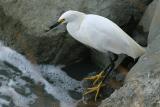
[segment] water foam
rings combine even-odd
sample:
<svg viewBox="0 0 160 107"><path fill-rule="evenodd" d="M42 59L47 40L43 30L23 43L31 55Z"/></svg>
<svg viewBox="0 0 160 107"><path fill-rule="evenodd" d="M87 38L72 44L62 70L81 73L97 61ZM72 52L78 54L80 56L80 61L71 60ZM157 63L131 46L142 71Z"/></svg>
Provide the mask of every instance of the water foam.
<svg viewBox="0 0 160 107"><path fill-rule="evenodd" d="M20 107L29 107L29 104L31 104L35 101L32 99L36 99L36 96L32 94L32 95L25 97L21 95L14 90L15 89L8 86L2 86L1 85L0 90L1 95L3 95L11 97L13 101L15 104L16 105Z"/></svg>
<svg viewBox="0 0 160 107"><path fill-rule="evenodd" d="M9 101L5 100L1 98L0 99L0 107L3 107L3 105L8 106L9 105Z"/></svg>
<svg viewBox="0 0 160 107"><path fill-rule="evenodd" d="M48 80L52 82L52 85L63 88L65 90L73 90L77 92L80 92L80 94L83 90L81 84L81 82L73 79L71 77L67 76L67 74L61 70L61 68L57 66L57 67L50 65L41 65L39 66L41 71L40 71L43 76L44 77L50 79Z"/></svg>
<svg viewBox="0 0 160 107"><path fill-rule="evenodd" d="M10 48L5 46L1 43L0 44L0 60L3 61L10 63L10 64L19 69L22 73L22 75L30 78L37 84L42 83L40 84L44 85L44 88L48 94L50 94L55 98L60 101L60 105L63 107L70 106L68 107L75 106L76 106L77 101L71 97L68 93L68 90L73 90L78 92L82 92L81 83L80 81L75 80L70 77L59 68L52 65L37 65L33 64L29 61L22 55L18 53ZM7 94L4 88L8 88L8 90L12 96L9 97L15 97L11 99L18 99L13 102L18 106L21 105L23 103L27 107L27 103L30 101L24 100L28 102L24 102L20 100L20 103L18 103L19 99L17 98L21 98L24 99L24 97L17 93L15 91L12 87L8 87L13 85L13 81L12 83L11 81L9 86L1 86L0 88L0 92L4 94L4 93ZM45 78L48 78L50 82L51 80L52 82L52 84L48 82ZM25 83L23 80L22 85L26 84ZM16 80L22 81L20 78ZM15 82L14 85L16 84Z"/></svg>

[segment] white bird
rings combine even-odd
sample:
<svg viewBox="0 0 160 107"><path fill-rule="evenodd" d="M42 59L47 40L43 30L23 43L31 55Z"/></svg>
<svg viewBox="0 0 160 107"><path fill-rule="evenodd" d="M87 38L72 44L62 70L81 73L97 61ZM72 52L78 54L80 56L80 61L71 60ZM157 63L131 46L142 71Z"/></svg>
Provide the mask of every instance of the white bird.
<svg viewBox="0 0 160 107"><path fill-rule="evenodd" d="M120 27L110 20L104 17L98 15L90 14L86 14L81 12L70 10L61 15L57 23L52 26L51 26L49 30L59 25L60 24L67 23L67 30L72 37L82 43L97 50L101 52L106 53L109 51L116 54L125 54L135 59L136 58L137 58L144 54L145 50L143 47L138 44L127 34L123 31ZM97 82L97 78L101 78L103 73L102 72L98 75L94 76L95 82L93 83ZM98 89L102 86L100 86L102 82L101 81L98 88L98 85L96 89L97 91L96 98L99 91ZM86 93L89 93L96 90L95 89L95 88L93 89Z"/></svg>

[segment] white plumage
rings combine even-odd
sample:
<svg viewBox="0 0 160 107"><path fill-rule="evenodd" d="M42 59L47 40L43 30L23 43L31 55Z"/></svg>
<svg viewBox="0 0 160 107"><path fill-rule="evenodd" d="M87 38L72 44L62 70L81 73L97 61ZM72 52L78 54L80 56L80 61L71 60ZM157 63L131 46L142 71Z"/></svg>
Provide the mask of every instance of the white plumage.
<svg viewBox="0 0 160 107"><path fill-rule="evenodd" d="M63 20L63 23L67 23L67 30L72 37L84 44L96 49L97 50L105 53L108 51L112 52L116 54L125 54L135 59L136 58L142 55L145 51L145 49L134 41L131 37L124 32L120 27L108 19L104 17L96 15L90 14L86 14L81 12L75 11L70 10L62 14L60 18L59 17L59 22Z"/></svg>

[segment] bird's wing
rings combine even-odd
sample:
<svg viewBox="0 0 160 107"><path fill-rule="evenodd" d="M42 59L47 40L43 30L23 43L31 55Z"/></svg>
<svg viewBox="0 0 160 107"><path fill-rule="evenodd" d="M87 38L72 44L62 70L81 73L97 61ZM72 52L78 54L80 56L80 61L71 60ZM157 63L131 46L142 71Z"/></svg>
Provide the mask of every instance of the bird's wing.
<svg viewBox="0 0 160 107"><path fill-rule="evenodd" d="M95 15L87 15L81 25L80 31L79 32L83 40L81 41L84 42L85 40L85 44L90 46L102 52L105 52L110 51L117 54L125 53L125 55L129 47L129 43L126 39L128 38L124 37L128 35L127 34L119 28L116 24L109 20L103 17Z"/></svg>

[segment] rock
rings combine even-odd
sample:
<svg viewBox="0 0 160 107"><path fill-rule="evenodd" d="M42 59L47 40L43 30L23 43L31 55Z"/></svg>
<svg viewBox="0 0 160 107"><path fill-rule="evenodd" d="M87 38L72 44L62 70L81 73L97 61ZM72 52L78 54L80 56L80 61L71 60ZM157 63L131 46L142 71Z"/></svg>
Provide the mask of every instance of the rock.
<svg viewBox="0 0 160 107"><path fill-rule="evenodd" d="M152 20L154 16L157 2L157 0L154 1L149 5L144 14L138 25L136 29L132 35L133 38L141 45L146 47L148 43L146 42L151 40L150 39L150 37L148 40L148 36L149 32L151 26L150 26L152 22Z"/></svg>
<svg viewBox="0 0 160 107"><path fill-rule="evenodd" d="M139 25L143 26L143 28L144 32L149 32L151 22L154 15L155 10L157 2L157 0L154 0L148 7L145 12L139 24Z"/></svg>
<svg viewBox="0 0 160 107"><path fill-rule="evenodd" d="M157 0L154 1L149 5L141 19L139 23L136 27L136 28L133 32L131 36L132 36L133 39L137 41L137 43L138 43L143 46L146 47L147 45L149 31L153 16L154 16L156 4L157 4Z"/></svg>
<svg viewBox="0 0 160 107"><path fill-rule="evenodd" d="M90 0L72 0L68 1L60 0L6 0L0 0L0 39L4 41L9 46L26 55L32 62L37 63L43 63L66 64L71 63L86 57L85 53L87 48L71 38L66 32L63 27L55 29L48 33L44 33L44 30L54 22L60 15L63 12L70 9L82 11L88 13L92 13L101 15L107 17L116 23L120 26L128 22L131 16L134 16L138 20L139 20L146 6L151 0L135 0L132 2L129 0L94 0L96 1Z"/></svg>
<svg viewBox="0 0 160 107"><path fill-rule="evenodd" d="M159 13L160 5L160 1L158 0L157 0L156 9L154 13L153 20L152 20L149 32L148 42L152 42L152 40L156 39L156 37L160 32L159 27L160 29L160 20L159 22L160 16L159 17L160 11Z"/></svg>
<svg viewBox="0 0 160 107"><path fill-rule="evenodd" d="M23 9L17 10L21 7L24 8L22 4L21 5L16 7L12 7L13 6L17 4L17 5L22 1L18 1L14 3L12 2L6 3L6 5L10 7L11 6L12 8L8 10L5 11L5 8L3 8L1 2L0 5L0 13L1 11L0 20L0 39L4 41L6 44L15 49L19 52L26 55L28 59L29 59L34 63L52 63L56 64L58 63L65 64L72 63L73 61L81 59L81 57L85 56L84 52L86 51L85 47L67 35L66 31L61 29L55 29L55 33L44 33L44 28L42 33L39 28L42 24L43 23L35 22L38 21L47 22L50 20L47 18L49 20L42 21L42 19L37 16L37 18L36 19L34 15L35 13L40 12L39 14L41 14L40 10L34 13L30 13L30 15L25 15L25 13L29 14L29 10L28 11L28 12ZM40 31L36 33L36 29L40 30ZM13 8L13 10L10 15L9 13ZM33 23L34 18L37 21L34 22ZM34 4L33 7L29 8L34 8ZM35 28L36 25L38 28ZM73 55L72 51L73 52L75 53ZM34 11L32 9L30 11ZM64 57L68 56L67 57L67 58Z"/></svg>
<svg viewBox="0 0 160 107"><path fill-rule="evenodd" d="M147 27L145 28L150 28L149 31L149 43L145 54L141 57L137 63L131 70L128 74L125 81L124 85L120 89L115 91L110 97L105 99L101 104L99 107L160 107L160 82L160 77L159 79L160 73L160 58L159 60L160 54L160 46L159 48L160 42L160 34L158 29L160 29L159 22L160 24L160 19L158 15L159 13L160 15L159 7L160 9L160 1L158 0L156 4L157 4L157 7L156 7L154 16L152 21L149 20L149 22L152 22L151 25L151 27ZM149 25L150 25L150 24L146 24Z"/></svg>

